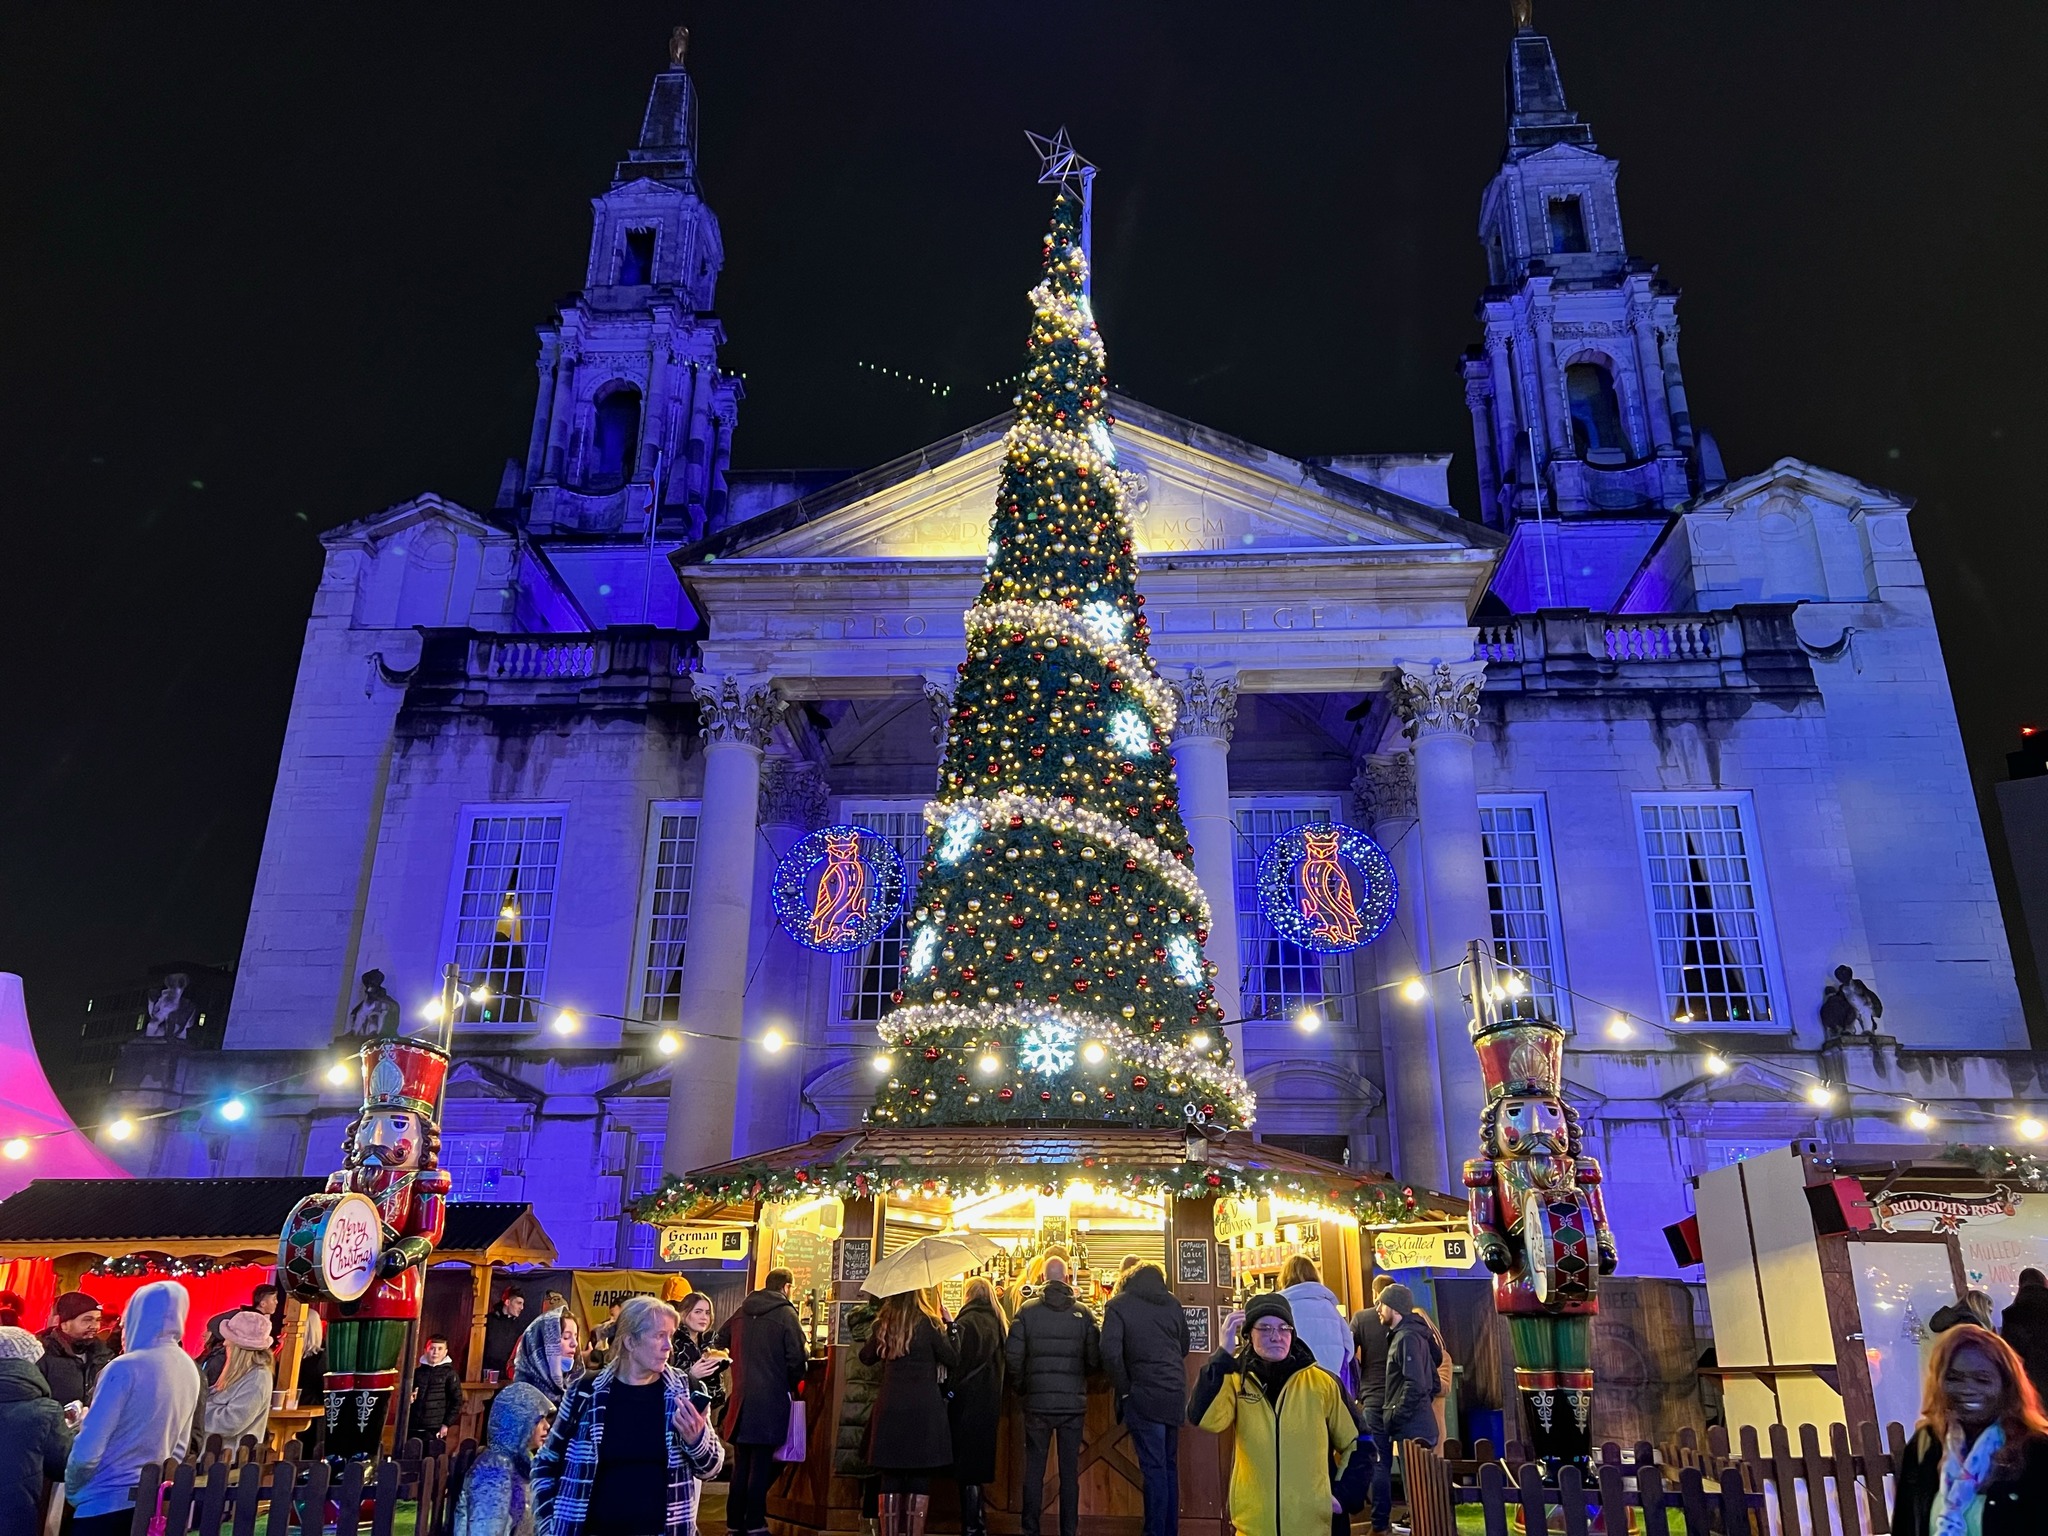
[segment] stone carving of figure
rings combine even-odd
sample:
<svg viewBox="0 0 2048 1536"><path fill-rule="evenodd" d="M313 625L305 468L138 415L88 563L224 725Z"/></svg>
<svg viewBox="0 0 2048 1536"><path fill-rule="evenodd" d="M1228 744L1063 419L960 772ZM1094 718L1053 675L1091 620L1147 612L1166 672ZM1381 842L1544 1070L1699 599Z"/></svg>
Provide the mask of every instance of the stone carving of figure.
<svg viewBox="0 0 2048 1536"><path fill-rule="evenodd" d="M143 1034L148 1037L179 1041L187 1039L197 1016L197 1004L189 997L190 977L184 973L170 972L161 978L146 1004Z"/></svg>
<svg viewBox="0 0 2048 1536"><path fill-rule="evenodd" d="M1855 978L1851 966L1841 965L1835 969L1833 982L1826 986L1820 1008L1820 1016L1827 1040L1874 1036L1883 1012L1883 1004L1877 994L1862 981Z"/></svg>
<svg viewBox="0 0 2048 1536"><path fill-rule="evenodd" d="M685 67L689 37L689 29L684 26L676 26L672 31L669 46L672 67L681 68Z"/></svg>
<svg viewBox="0 0 2048 1536"><path fill-rule="evenodd" d="M398 1035L400 1022L400 1006L386 989L384 973L375 968L364 973L361 979L362 997L351 1011L348 1030L350 1037L369 1038L394 1038Z"/></svg>

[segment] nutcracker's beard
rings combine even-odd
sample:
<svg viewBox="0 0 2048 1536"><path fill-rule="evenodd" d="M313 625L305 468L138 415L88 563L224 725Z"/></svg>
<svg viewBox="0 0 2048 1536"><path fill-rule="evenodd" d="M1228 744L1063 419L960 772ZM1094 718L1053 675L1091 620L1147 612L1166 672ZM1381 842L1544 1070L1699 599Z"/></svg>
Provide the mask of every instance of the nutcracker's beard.
<svg viewBox="0 0 2048 1536"><path fill-rule="evenodd" d="M373 1165L389 1169L411 1166L414 1154L414 1144L408 1139L391 1146L372 1144L360 1146L358 1150L359 1155L365 1165Z"/></svg>
<svg viewBox="0 0 2048 1536"><path fill-rule="evenodd" d="M1548 1189L1562 1182L1570 1165L1561 1138L1546 1132L1531 1132L1518 1137L1507 1150L1508 1157L1522 1164L1532 1187Z"/></svg>

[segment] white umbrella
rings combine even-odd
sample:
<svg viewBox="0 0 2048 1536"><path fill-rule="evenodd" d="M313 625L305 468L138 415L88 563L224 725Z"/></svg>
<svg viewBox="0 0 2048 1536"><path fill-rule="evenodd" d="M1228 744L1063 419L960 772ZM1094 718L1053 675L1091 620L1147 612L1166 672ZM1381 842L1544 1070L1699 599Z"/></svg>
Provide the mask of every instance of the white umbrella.
<svg viewBox="0 0 2048 1536"><path fill-rule="evenodd" d="M1002 1247L990 1238L969 1232L951 1231L922 1236L875 1265L860 1289L878 1298L930 1288L985 1264L1003 1253Z"/></svg>

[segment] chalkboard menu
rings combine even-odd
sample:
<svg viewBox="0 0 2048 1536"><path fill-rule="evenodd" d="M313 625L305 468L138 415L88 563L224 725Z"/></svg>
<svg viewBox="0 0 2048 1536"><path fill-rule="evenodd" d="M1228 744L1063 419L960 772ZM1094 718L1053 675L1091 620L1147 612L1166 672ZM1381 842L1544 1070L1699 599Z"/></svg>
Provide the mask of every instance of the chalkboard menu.
<svg viewBox="0 0 2048 1536"><path fill-rule="evenodd" d="M1190 1343L1190 1354L1199 1357L1211 1354L1215 1347L1212 1338L1212 1326L1213 1310L1207 1306L1187 1306L1183 1308L1188 1328Z"/></svg>
<svg viewBox="0 0 2048 1536"><path fill-rule="evenodd" d="M1210 1266L1210 1242L1206 1239L1197 1238L1177 1240L1177 1283L1184 1285L1207 1285L1211 1283Z"/></svg>
<svg viewBox="0 0 2048 1536"><path fill-rule="evenodd" d="M838 1265L835 1280L848 1283L857 1283L867 1280L871 1269L872 1239L841 1239L837 1246Z"/></svg>

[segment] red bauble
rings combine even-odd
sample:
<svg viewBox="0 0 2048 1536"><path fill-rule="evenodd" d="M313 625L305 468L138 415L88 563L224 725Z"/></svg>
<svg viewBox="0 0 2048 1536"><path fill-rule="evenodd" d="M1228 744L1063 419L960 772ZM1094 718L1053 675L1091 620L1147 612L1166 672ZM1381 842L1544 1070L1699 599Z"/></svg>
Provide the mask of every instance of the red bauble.
<svg viewBox="0 0 2048 1536"><path fill-rule="evenodd" d="M1050 1102L1052 1095L1049 1090L1042 1090L1039 1096L1042 1102Z"/></svg>
<svg viewBox="0 0 2048 1536"><path fill-rule="evenodd" d="M924 1053L925 1059L929 1061L936 1061L940 1055L940 1050L936 1047L927 1047Z"/></svg>
<svg viewBox="0 0 2048 1536"><path fill-rule="evenodd" d="M1131 1080L1131 1088L1138 1091L1142 1091L1148 1087L1148 1078L1142 1074L1134 1076Z"/></svg>
<svg viewBox="0 0 2048 1536"><path fill-rule="evenodd" d="M1014 1097L1014 1089L1006 1087L999 1090L998 1096L1001 1101L1008 1102Z"/></svg>

